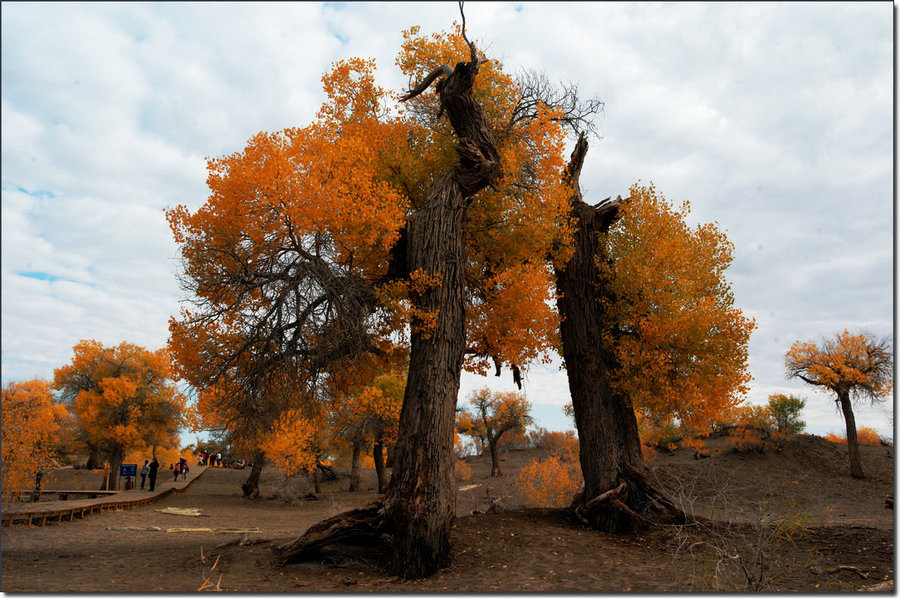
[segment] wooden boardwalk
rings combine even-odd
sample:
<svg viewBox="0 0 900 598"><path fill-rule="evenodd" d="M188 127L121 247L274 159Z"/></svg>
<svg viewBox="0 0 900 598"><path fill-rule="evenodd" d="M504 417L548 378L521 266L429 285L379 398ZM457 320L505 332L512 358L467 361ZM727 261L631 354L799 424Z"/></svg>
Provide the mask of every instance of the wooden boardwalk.
<svg viewBox="0 0 900 598"><path fill-rule="evenodd" d="M18 523L26 525L43 525L48 521L58 522L71 521L76 517L81 519L96 512L111 511L120 511L151 503L171 494L183 492L195 480L206 471L206 466L191 466L185 481L172 481L171 476L175 475L169 470L160 470L162 475L158 477L156 487L154 491L136 489L118 492L90 499L62 500L33 503L14 503L2 506L2 526L9 526ZM47 494L61 494L59 490L50 490Z"/></svg>

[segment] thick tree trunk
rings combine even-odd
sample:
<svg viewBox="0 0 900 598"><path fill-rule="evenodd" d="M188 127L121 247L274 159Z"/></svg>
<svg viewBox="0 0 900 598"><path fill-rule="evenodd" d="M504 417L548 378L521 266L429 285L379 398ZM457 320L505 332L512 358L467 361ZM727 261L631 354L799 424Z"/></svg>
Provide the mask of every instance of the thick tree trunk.
<svg viewBox="0 0 900 598"><path fill-rule="evenodd" d="M386 489L386 478L384 456L383 446L380 440L373 443L373 458L378 485L378 493L383 494Z"/></svg>
<svg viewBox="0 0 900 598"><path fill-rule="evenodd" d="M411 304L421 313L434 314L433 323L413 319L409 368L399 426L399 436L393 452L393 471L384 502L321 522L300 539L279 549L285 562L299 559L324 542L350 535L355 528L359 535L392 534L393 562L397 573L404 578L419 578L433 574L448 560L450 531L455 507L452 458L454 418L465 343L465 297L464 270L466 262L464 216L472 196L499 176L499 156L481 110L471 91L479 67L473 51L472 62L459 64L438 86L441 104L459 138L459 165L439 175L431 185L425 205L412 216L408 225L407 272L423 274L437 282L411 294Z"/></svg>
<svg viewBox="0 0 900 598"><path fill-rule="evenodd" d="M499 453L497 445L498 438L491 439L489 436L488 440L491 459L491 477L496 477L503 476L500 467Z"/></svg>
<svg viewBox="0 0 900 598"><path fill-rule="evenodd" d="M35 476L35 483L32 495L32 502L39 502L42 492L42 481L44 474L44 469L45 468L41 467Z"/></svg>
<svg viewBox="0 0 900 598"><path fill-rule="evenodd" d="M361 444L355 441L352 445L351 467L350 478L349 492L355 492L359 491L360 481L360 466Z"/></svg>
<svg viewBox="0 0 900 598"><path fill-rule="evenodd" d="M570 216L575 220L574 254L562 268L556 270L557 304L561 319L560 331L580 450L579 458L585 485L584 490L575 500L576 513L585 521L603 531L616 532L628 531L638 527L656 494L642 476L643 465L637 423L630 398L614 391L610 382L615 366L614 350L610 340L611 322L607 321L602 299L611 295L610 282L597 265L597 260L606 260L605 234L618 213L620 200L602 203L595 207L584 203L577 183L588 144L583 135L578 141L567 169L566 177L572 189ZM664 501L666 510L675 509L668 501Z"/></svg>
<svg viewBox="0 0 900 598"><path fill-rule="evenodd" d="M89 453L87 462L85 465L85 469L98 469L103 467L103 460L102 453L98 447L88 444Z"/></svg>
<svg viewBox="0 0 900 598"><path fill-rule="evenodd" d="M418 578L434 574L449 556L449 538L456 498L453 476L453 431L465 342L465 292L464 271L466 260L464 215L473 195L493 181L499 174L499 156L481 110L472 93L479 63L473 58L472 62L459 64L439 88L441 104L460 140L457 149L460 159L458 166L440 175L431 186L426 204L415 214L409 225L407 264L410 273L421 272L438 278L441 283L411 297L415 309L436 315L435 325L422 329L423 323L414 321L407 383L400 418L394 465L386 499L388 521L394 531L393 550L398 573L405 578Z"/></svg>
<svg viewBox="0 0 900 598"><path fill-rule="evenodd" d="M120 446L115 445L109 453L109 464L110 468L108 475L104 476L104 479L99 490L116 490L118 485L119 471L120 467L124 460L125 452Z"/></svg>
<svg viewBox="0 0 900 598"><path fill-rule="evenodd" d="M261 452L255 452L253 455L253 463L250 475L246 481L242 485L243 497L253 499L259 497L259 482L265 454Z"/></svg>
<svg viewBox="0 0 900 598"><path fill-rule="evenodd" d="M319 471L317 467L312 470L311 474L314 487L314 492L317 496L321 493L320 482L320 476Z"/></svg>
<svg viewBox="0 0 900 598"><path fill-rule="evenodd" d="M855 420L850 399L849 392L842 391L838 393L839 401L845 421L851 476L855 478L864 478L864 475L860 458Z"/></svg>

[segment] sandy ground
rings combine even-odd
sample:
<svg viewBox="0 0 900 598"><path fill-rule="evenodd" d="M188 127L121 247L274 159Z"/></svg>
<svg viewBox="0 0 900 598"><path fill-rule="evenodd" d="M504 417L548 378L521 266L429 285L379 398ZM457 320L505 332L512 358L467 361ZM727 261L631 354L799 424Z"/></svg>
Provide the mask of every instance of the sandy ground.
<svg viewBox="0 0 900 598"><path fill-rule="evenodd" d="M848 591L894 578L894 512L884 508L884 499L894 488L893 447L863 447L864 480L850 479L845 447L810 436L797 436L780 452L737 454L711 447L713 457L696 461L686 450L658 456L649 464L651 477L687 510L716 521L695 527L659 526L634 535L618 536L600 533L578 524L563 510L525 509L515 484L518 470L530 460L544 456L540 450L510 452L504 457L504 477L490 478L488 457L469 458L473 476L459 487L478 486L458 493L451 564L429 579L403 582L382 568L387 555L366 547L331 549L315 561L280 567L273 561L270 545L296 536L318 520L376 499L374 471L364 471L363 492L350 494L346 478L325 483L319 500L285 502L286 484L276 472L264 469L258 501L242 499L240 487L250 470L209 469L185 491L131 511L97 513L84 519L35 527L16 526L2 530L2 591L191 592L210 582L224 590L244 592L372 591L532 591L645 592L747 589L738 562L754 564L753 553L765 556L761 578L769 590ZM62 469L48 475L45 488L95 488L95 473ZM785 521L796 523L794 536L772 538L766 533ZM158 512L165 507L199 508L203 516L191 517ZM489 496L501 498L502 511L486 513ZM225 531L243 528L244 535Z"/></svg>

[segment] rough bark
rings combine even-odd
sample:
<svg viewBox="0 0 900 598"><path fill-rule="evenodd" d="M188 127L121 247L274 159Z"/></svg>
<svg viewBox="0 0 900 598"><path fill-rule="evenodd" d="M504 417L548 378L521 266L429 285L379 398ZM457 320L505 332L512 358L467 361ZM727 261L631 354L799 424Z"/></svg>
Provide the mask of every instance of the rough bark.
<svg viewBox="0 0 900 598"><path fill-rule="evenodd" d="M349 492L355 492L359 491L360 481L360 468L361 446L357 441L352 444L352 451L351 464L350 479Z"/></svg>
<svg viewBox="0 0 900 598"><path fill-rule="evenodd" d="M373 443L373 459L376 472L378 487L378 493L383 494L387 488L386 481L385 464L383 446L380 440Z"/></svg>
<svg viewBox="0 0 900 598"><path fill-rule="evenodd" d="M431 186L427 202L410 222L407 260L410 273L419 270L438 275L441 284L412 298L413 305L420 310L438 313L432 329L415 331L412 336L409 370L400 419L393 471L386 499L388 519L393 529L393 552L399 575L410 579L431 575L446 561L449 551L449 537L455 505L452 459L454 419L465 344L465 296L464 269L466 261L464 215L473 195L491 182L499 173L499 158L490 132L471 91L479 66L475 60L459 64L440 88L441 104L459 138L459 165L439 176Z"/></svg>
<svg viewBox="0 0 900 598"><path fill-rule="evenodd" d="M320 477L318 467L312 469L311 475L313 483L314 488L314 492L317 496L321 493L320 482Z"/></svg>
<svg viewBox="0 0 900 598"><path fill-rule="evenodd" d="M109 463L110 469L107 476L105 476L101 484L100 490L113 490L117 489L120 465L124 462L125 453L124 449L118 445L114 445L109 452Z"/></svg>
<svg viewBox="0 0 900 598"><path fill-rule="evenodd" d="M425 203L409 220L407 244L407 272L421 271L436 277L441 283L410 297L415 309L436 314L434 325L424 328L421 322L413 321L408 375L399 425L400 434L393 452L393 473L383 502L320 522L295 542L280 549L283 561L295 561L324 544L359 533L362 537L391 533L394 569L403 578L419 578L433 574L448 560L450 530L455 508L452 457L454 419L465 343L465 297L464 270L466 259L464 216L472 196L499 176L499 156L481 110L471 91L479 66L472 47L472 61L442 70L449 75L438 84L441 105L458 137L459 164L435 177Z"/></svg>
<svg viewBox="0 0 900 598"><path fill-rule="evenodd" d="M583 202L578 182L588 143L581 135L566 171L566 178L571 188L570 215L575 223L574 252L570 260L555 272L558 297L557 304L561 319L560 331L580 450L580 461L585 487L575 501L576 513L585 521L603 531L622 532L639 528L649 510L662 510L672 515L674 507L651 488L642 474L643 466L637 423L630 397L615 391L610 381L616 366L610 335L612 325L602 305L603 298L611 295L610 282L597 265L598 260L606 261L605 234L617 215L622 200L602 202L594 207Z"/></svg>
<svg viewBox="0 0 900 598"><path fill-rule="evenodd" d="M497 444L498 444L499 437L494 437L488 436L489 449L491 458L491 477L496 477L503 476L500 467L499 452Z"/></svg>
<svg viewBox="0 0 900 598"><path fill-rule="evenodd" d="M32 502L39 502L42 492L42 481L44 474L44 468L42 467L35 473L35 483L34 488L32 494Z"/></svg>
<svg viewBox="0 0 900 598"><path fill-rule="evenodd" d="M845 422L846 428L847 443L850 463L851 476L855 478L863 478L864 476L860 458L855 420L850 399L849 391L838 391L838 400L840 404Z"/></svg>
<svg viewBox="0 0 900 598"><path fill-rule="evenodd" d="M87 461L85 465L85 469L98 469L103 467L103 461L102 454L99 448L92 444L88 444L89 453Z"/></svg>
<svg viewBox="0 0 900 598"><path fill-rule="evenodd" d="M244 498L249 498L253 499L259 497L259 482L265 454L258 452L253 454L253 463L249 477L241 486Z"/></svg>

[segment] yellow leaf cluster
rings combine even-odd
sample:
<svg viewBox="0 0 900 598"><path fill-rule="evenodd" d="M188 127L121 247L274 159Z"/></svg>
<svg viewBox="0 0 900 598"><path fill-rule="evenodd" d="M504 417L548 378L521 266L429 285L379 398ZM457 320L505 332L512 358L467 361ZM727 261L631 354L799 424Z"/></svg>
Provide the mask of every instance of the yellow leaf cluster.
<svg viewBox="0 0 900 598"><path fill-rule="evenodd" d="M785 356L786 366L790 372L800 372L803 376L814 384L823 386L832 390L859 388L866 390L872 397L886 397L893 391L892 377L878 375L881 369L879 361L883 359L883 354L874 350L872 337L866 333L852 334L845 329L834 338L824 341L821 347L815 343L798 341L793 344Z"/></svg>
<svg viewBox="0 0 900 598"><path fill-rule="evenodd" d="M692 430L705 430L725 411L738 404L747 390L751 378L748 367L748 340L756 324L734 306L734 297L724 273L733 258L733 246L715 223L688 227L689 204L685 203L677 210L651 185L634 184L622 210L621 219L608 236L610 263L598 262L598 266L612 279L612 299L605 307L621 325L614 347L621 367L614 383L632 398L637 409L659 420L675 418Z"/></svg>
<svg viewBox="0 0 900 598"><path fill-rule="evenodd" d="M309 471L316 467L321 454L320 438L315 422L305 417L301 411L297 409L283 412L276 422L271 431L260 445L260 449L264 452L273 465L289 476L304 471Z"/></svg>
<svg viewBox="0 0 900 598"><path fill-rule="evenodd" d="M4 502L16 500L24 493L33 489L37 474L53 462L55 455L54 447L61 424L68 416L65 407L55 401L50 384L40 379L20 382L9 382L2 390L2 483L2 497Z"/></svg>
<svg viewBox="0 0 900 598"><path fill-rule="evenodd" d="M580 476L574 467L555 455L551 455L543 460L533 460L524 466L520 472L517 484L527 507L562 508L571 504L573 498L581 483Z"/></svg>
<svg viewBox="0 0 900 598"><path fill-rule="evenodd" d="M72 362L54 371L54 387L72 400L74 414L88 441L96 446L116 448L126 451L130 448L152 445L166 446L171 443L180 424L181 414L186 406L186 399L173 382L174 373L168 353L163 349L154 352L126 342L113 347L105 347L97 341L83 340L74 346Z"/></svg>

